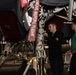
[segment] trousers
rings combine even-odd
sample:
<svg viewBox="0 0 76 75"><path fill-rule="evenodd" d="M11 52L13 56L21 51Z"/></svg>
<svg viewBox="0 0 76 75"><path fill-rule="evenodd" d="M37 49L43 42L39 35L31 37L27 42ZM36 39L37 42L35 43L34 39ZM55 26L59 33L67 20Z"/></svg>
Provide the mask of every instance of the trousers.
<svg viewBox="0 0 76 75"><path fill-rule="evenodd" d="M72 56L70 64L70 69L69 74L72 75L76 75L76 53L75 53L73 54L72 55Z"/></svg>
<svg viewBox="0 0 76 75"><path fill-rule="evenodd" d="M51 68L54 74L55 75L63 75L63 69L64 67L63 60L54 60L50 62Z"/></svg>

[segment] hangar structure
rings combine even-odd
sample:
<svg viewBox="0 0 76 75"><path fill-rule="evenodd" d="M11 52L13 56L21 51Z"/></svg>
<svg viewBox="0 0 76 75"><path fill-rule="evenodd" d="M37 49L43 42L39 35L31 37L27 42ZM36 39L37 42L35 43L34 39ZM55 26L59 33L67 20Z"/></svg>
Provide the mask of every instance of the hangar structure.
<svg viewBox="0 0 76 75"><path fill-rule="evenodd" d="M72 36L73 33L71 29L72 20L76 17L76 0L23 0L23 1L24 5L22 6L21 2L22 0L0 0L0 63L1 67L3 66L6 61L12 59L16 60L16 59L26 63L23 63L22 64L22 65L19 69L17 73L17 75L26 75L29 69L31 64L34 69L33 71L35 71L34 73L37 75L44 75L45 72L46 74L46 69L44 69L44 63L43 63L46 58L47 60L47 57L45 49L45 45L44 32L46 31L48 32L47 26L48 28L47 22L51 21L55 21L58 22L58 29L64 33L63 44L69 44L69 41ZM23 67L22 68L23 64L25 64L25 67ZM25 59L26 61L23 60ZM28 66L27 64L28 61ZM23 69L22 71L20 70Z"/></svg>

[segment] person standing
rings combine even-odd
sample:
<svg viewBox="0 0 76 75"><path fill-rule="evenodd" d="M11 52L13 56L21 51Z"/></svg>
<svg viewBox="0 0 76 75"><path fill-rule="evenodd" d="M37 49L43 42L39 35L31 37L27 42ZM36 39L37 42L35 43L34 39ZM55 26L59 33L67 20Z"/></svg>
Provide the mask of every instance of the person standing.
<svg viewBox="0 0 76 75"><path fill-rule="evenodd" d="M57 24L54 22L50 22L52 23L49 23L48 29L50 33L49 34L45 33L44 34L45 38L46 36L48 47L49 45L49 57L50 65L53 71L54 75L63 75L63 69L64 67L62 53L62 43L63 33L57 30Z"/></svg>
<svg viewBox="0 0 76 75"><path fill-rule="evenodd" d="M72 56L70 64L70 70L69 71L70 75L76 75L76 18L74 18L72 22L72 30L74 30L74 33L71 39L71 50Z"/></svg>

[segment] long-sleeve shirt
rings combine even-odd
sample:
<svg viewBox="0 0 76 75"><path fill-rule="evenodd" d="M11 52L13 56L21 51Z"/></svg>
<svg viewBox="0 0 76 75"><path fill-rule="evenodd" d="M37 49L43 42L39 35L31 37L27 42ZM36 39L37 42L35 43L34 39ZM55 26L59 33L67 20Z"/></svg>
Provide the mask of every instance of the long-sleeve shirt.
<svg viewBox="0 0 76 75"><path fill-rule="evenodd" d="M72 37L71 42L71 49L72 51L76 51L76 31Z"/></svg>

